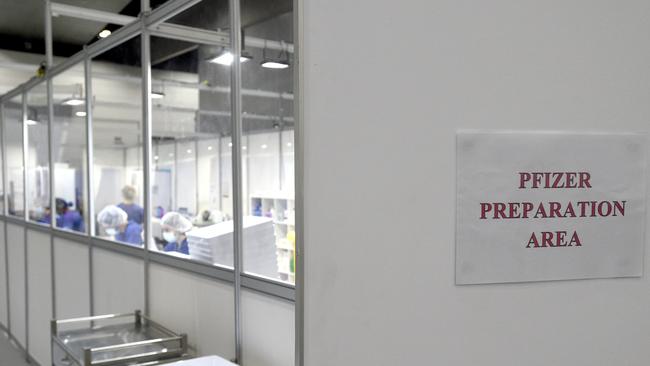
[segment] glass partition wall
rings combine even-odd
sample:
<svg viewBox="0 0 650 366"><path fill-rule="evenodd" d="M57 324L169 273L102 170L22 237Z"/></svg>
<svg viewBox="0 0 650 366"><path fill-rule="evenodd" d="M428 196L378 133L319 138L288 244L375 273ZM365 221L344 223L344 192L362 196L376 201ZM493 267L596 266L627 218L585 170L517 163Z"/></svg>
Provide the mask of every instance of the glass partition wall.
<svg viewBox="0 0 650 366"><path fill-rule="evenodd" d="M236 61L233 50L230 1L205 0L190 6L169 7L173 3L191 3L185 0L151 1L154 10L103 39L92 39L81 52L55 65L44 77L33 79L0 98L2 143L1 208L7 216L45 226L74 233L82 240L156 262L235 283L235 309L239 308L237 288L246 287L292 301L296 262L296 215L293 96L293 18L291 5L285 2L254 8L252 4L241 4L241 57ZM158 26L161 20L170 27Z"/></svg>

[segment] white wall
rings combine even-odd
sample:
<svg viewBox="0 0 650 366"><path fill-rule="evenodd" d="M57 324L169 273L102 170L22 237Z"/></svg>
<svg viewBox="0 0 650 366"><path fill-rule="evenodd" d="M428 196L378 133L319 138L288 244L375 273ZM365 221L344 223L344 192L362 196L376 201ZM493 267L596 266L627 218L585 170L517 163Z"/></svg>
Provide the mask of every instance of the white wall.
<svg viewBox="0 0 650 366"><path fill-rule="evenodd" d="M155 264L150 265L150 312L153 319L175 331L187 333L189 346L194 349L198 355L208 355L215 354L228 359L233 359L235 346L234 331L234 298L233 289L231 285Z"/></svg>
<svg viewBox="0 0 650 366"><path fill-rule="evenodd" d="M305 337L306 365L527 365L619 365L640 366L650 364L650 316L650 282L647 275L640 278L475 286L454 286L455 131L461 128L549 130L647 131L650 118L650 54L648 25L650 2L637 0L618 2L601 0L539 1L500 0L490 1L449 0L396 2L387 0L333 1L304 0L305 145L306 267Z"/></svg>
<svg viewBox="0 0 650 366"><path fill-rule="evenodd" d="M23 228L12 224L7 224L7 230L9 269L9 287L10 299L9 308L11 333L15 337L22 347L26 347L26 339L27 335L26 322L26 314L25 261L25 241Z"/></svg>
<svg viewBox="0 0 650 366"><path fill-rule="evenodd" d="M56 307L56 318L61 319L88 316L90 312L89 258L88 249L85 245L68 240L56 238L54 240L55 275Z"/></svg>
<svg viewBox="0 0 650 366"><path fill-rule="evenodd" d="M138 310L144 311L144 264L142 260L115 253L100 249L93 248L93 276L94 284L93 288L94 304L94 310L95 314L128 313Z"/></svg>
<svg viewBox="0 0 650 366"><path fill-rule="evenodd" d="M6 261L5 238L4 233L5 227L3 223L0 223L0 323L5 329L8 325L7 299L7 284Z"/></svg>
<svg viewBox="0 0 650 366"><path fill-rule="evenodd" d="M51 263L51 253L50 236L44 233L28 230L27 235L28 291L28 302L29 352L40 365L51 365L51 356L50 321L53 317L52 310L52 286Z"/></svg>
<svg viewBox="0 0 650 366"><path fill-rule="evenodd" d="M294 365L295 347L295 323L294 304L286 301L275 299L265 295L248 290L243 290L241 299L242 309L242 334L243 364L247 366L285 366Z"/></svg>

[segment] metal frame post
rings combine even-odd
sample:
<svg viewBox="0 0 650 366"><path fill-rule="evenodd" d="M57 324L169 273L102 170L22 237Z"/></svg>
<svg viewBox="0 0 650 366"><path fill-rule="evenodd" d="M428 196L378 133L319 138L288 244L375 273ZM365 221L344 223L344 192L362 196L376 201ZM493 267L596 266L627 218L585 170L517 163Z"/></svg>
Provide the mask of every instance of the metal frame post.
<svg viewBox="0 0 650 366"><path fill-rule="evenodd" d="M92 58L87 55L84 61L84 76L85 98L86 120L86 160L86 212L85 217L87 225L87 232L92 238L95 234L93 184L94 160L93 135L93 105L92 82ZM95 315L94 302L94 265L93 261L94 245L91 239L88 246L89 266L89 309L91 315ZM84 52L87 52L87 48L84 48Z"/></svg>
<svg viewBox="0 0 650 366"><path fill-rule="evenodd" d="M294 97L293 101L294 117L294 179L296 239L295 282L295 366L305 366L304 341L304 323L305 281L304 256L305 244L305 228L304 183L304 130L305 122L302 104L304 87L304 67L302 62L303 54L304 26L303 22L302 9L303 0L293 0L294 49L293 73Z"/></svg>
<svg viewBox="0 0 650 366"><path fill-rule="evenodd" d="M151 155L152 147L151 130L152 132L152 120L151 116L152 112L151 91L151 55L150 44L151 46L150 32L147 28L146 17L142 17L141 50L142 86L142 124L143 146L143 177L144 221L144 252L145 256L144 261L144 288L145 314L149 316L150 310L149 297L149 284L150 266L149 245L152 240L152 227L151 220L152 214L151 173L152 159ZM146 14L150 11L148 0L141 0L142 14Z"/></svg>
<svg viewBox="0 0 650 366"><path fill-rule="evenodd" d="M242 365L242 337L241 314L241 285L243 230L242 189L242 163L241 159L242 151L242 120L241 116L242 112L241 88L242 84L241 75L241 64L240 59L242 46L241 41L241 17L240 0L229 0L231 51L233 55L233 61L231 65L231 96L232 140L233 144L232 163L234 231L233 240L234 268L235 343L236 363Z"/></svg>
<svg viewBox="0 0 650 366"><path fill-rule="evenodd" d="M28 176L28 151L29 147L27 117L27 92L23 92L22 97L23 119L23 169L23 218L25 222L29 222L29 211L27 206ZM25 358L29 364L29 313L28 309L29 299L28 257L27 240L27 229L23 227L24 253L24 264L25 286L25 343L24 347L25 351Z"/></svg>
<svg viewBox="0 0 650 366"><path fill-rule="evenodd" d="M0 102L0 127L2 142L2 155L3 159L2 166L3 201L3 213L6 217L8 214L8 205L7 188L8 177L7 156L6 158L7 150L6 145L7 141L6 136L6 131L5 127L6 123L4 111L4 104ZM7 234L7 224L5 220L4 225L4 234L3 232L4 239L5 261L6 298L7 320L7 331L11 336L11 325L10 302L10 292L9 269L9 257Z"/></svg>
<svg viewBox="0 0 650 366"><path fill-rule="evenodd" d="M53 129L54 125L53 85L53 78L47 78L46 85L47 93L48 115L48 146L49 158L48 162L49 166L48 170L50 202L50 225L52 228L56 227L56 192L55 188L54 135ZM53 44L52 33L51 10L51 0L45 0L45 31L46 65L46 70L49 70L53 65ZM56 286L55 276L54 243L54 237L50 234L50 261L51 285L52 317L56 316L55 286Z"/></svg>

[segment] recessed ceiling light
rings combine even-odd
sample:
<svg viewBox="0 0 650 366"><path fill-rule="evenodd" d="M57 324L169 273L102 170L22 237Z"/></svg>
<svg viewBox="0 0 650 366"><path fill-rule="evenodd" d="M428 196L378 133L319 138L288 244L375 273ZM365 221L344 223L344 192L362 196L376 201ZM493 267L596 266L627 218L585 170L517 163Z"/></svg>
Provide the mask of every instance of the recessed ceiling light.
<svg viewBox="0 0 650 366"><path fill-rule="evenodd" d="M265 149L269 146L265 144L261 145L262 150L263 149Z"/></svg>
<svg viewBox="0 0 650 366"><path fill-rule="evenodd" d="M159 160L159 156L155 155L157 156L154 156L154 160Z"/></svg>
<svg viewBox="0 0 650 366"><path fill-rule="evenodd" d="M231 143L229 143L228 146L231 147L234 145Z"/></svg>
<svg viewBox="0 0 650 366"><path fill-rule="evenodd" d="M192 153L192 150L191 149L187 149L187 153L190 154Z"/></svg>
<svg viewBox="0 0 650 366"><path fill-rule="evenodd" d="M29 126L33 126L38 124L38 121L32 119L28 119L27 118L26 123Z"/></svg>
<svg viewBox="0 0 650 366"><path fill-rule="evenodd" d="M242 147L243 150L247 150L247 147L245 146Z"/></svg>
<svg viewBox="0 0 650 366"><path fill-rule="evenodd" d="M208 149L210 151L214 148L212 146L208 146L207 150Z"/></svg>
<svg viewBox="0 0 650 366"><path fill-rule="evenodd" d="M97 35L101 38L105 38L111 35L113 33L110 30L106 29L104 29Z"/></svg>
<svg viewBox="0 0 650 366"><path fill-rule="evenodd" d="M78 117L84 117L88 114L84 111L78 111L74 114Z"/></svg>
<svg viewBox="0 0 650 366"><path fill-rule="evenodd" d="M165 94L161 92L156 92L152 91L151 94L151 98L154 99L160 99L164 98Z"/></svg>

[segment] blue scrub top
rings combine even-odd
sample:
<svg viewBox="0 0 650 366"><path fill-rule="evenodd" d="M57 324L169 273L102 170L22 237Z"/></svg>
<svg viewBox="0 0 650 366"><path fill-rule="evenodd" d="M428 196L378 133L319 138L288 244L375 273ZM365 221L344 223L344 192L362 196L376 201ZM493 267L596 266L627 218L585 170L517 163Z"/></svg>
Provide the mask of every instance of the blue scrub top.
<svg viewBox="0 0 650 366"><path fill-rule="evenodd" d="M184 254L189 255L189 249L187 239L186 239L181 243L179 247L176 242L168 243L165 245L164 250L166 252L176 251Z"/></svg>
<svg viewBox="0 0 650 366"><path fill-rule="evenodd" d="M57 214L57 227L75 231L82 232L85 230L83 219L79 212L74 210L69 210L62 216Z"/></svg>
<svg viewBox="0 0 650 366"><path fill-rule="evenodd" d="M142 226L137 223L129 221L124 231L125 232L120 232L115 236L115 240L133 245L138 246L142 245Z"/></svg>
<svg viewBox="0 0 650 366"><path fill-rule="evenodd" d="M121 203L117 206L126 212L128 216L128 221L132 221L138 224L142 225L144 217L144 211L142 207L136 204L129 204Z"/></svg>

